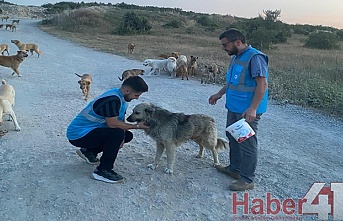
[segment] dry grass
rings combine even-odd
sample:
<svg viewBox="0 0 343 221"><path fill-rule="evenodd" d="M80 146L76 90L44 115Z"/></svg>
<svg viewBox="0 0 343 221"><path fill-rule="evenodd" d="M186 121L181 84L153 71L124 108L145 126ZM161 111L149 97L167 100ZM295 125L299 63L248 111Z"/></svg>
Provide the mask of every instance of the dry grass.
<svg viewBox="0 0 343 221"><path fill-rule="evenodd" d="M71 30L64 30L59 26L49 26L45 25L39 26L42 30L57 36L81 43L83 45L99 50L142 61L148 58L157 58L158 54L177 51L189 57L192 55L199 57L199 63L198 76L203 73L203 67L207 64L216 63L221 71L219 78L220 83L224 83L225 75L230 59L226 53L222 50L218 37L225 28L219 28L212 32L207 31L202 27L197 26L195 21L191 18L168 13L166 14L160 13L153 15L144 11L142 13L147 17L153 27L150 35L121 36L112 34L115 27L108 28L108 23L103 22L102 29L97 26L96 33L91 25L86 29L80 30L77 25ZM343 54L340 49L334 50L320 50L304 48L303 45L307 37L300 35L293 35L288 41L288 43L275 45L274 49L267 51L263 51L269 56L270 66L270 78L269 85L271 98L282 101L284 103L292 103L318 109L339 116L343 116ZM182 19L185 27L176 29L164 28L161 27L165 22L176 18ZM116 9L109 12L101 12L106 17L121 16L124 14L123 10ZM133 54L127 54L127 45L129 42L134 43L136 46ZM233 17L224 16L216 19L222 19L221 22L233 22ZM114 23L118 23L118 18L116 18ZM87 14L84 10L81 14ZM100 19L98 15L96 19Z"/></svg>

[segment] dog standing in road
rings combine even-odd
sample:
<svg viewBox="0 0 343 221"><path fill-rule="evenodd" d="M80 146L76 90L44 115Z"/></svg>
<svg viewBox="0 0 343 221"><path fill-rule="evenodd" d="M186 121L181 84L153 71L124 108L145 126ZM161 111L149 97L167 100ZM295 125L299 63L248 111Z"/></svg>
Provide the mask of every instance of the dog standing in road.
<svg viewBox="0 0 343 221"><path fill-rule="evenodd" d="M30 51L31 52L31 56L33 55L33 51L37 53L38 57L40 56L41 52L37 44L32 44L34 43L29 44L25 44L21 42L18 40L11 40L11 43L14 43L19 49L20 50Z"/></svg>
<svg viewBox="0 0 343 221"><path fill-rule="evenodd" d="M3 56L5 51L6 51L9 56L9 48L8 44L0 44L0 51Z"/></svg>
<svg viewBox="0 0 343 221"><path fill-rule="evenodd" d="M5 80L2 80L2 84L0 87L0 124L4 123L3 122L3 118L2 120L4 114L9 114L12 119L14 123L15 129L16 131L20 131L21 129L18 124L16 116L13 110L13 109L15 102L15 91L12 85L7 84Z"/></svg>
<svg viewBox="0 0 343 221"><path fill-rule="evenodd" d="M82 92L85 96L84 100L87 100L88 98L88 94L89 96L90 89L92 82L92 76L90 74L86 74L80 75L79 74L75 73L77 76L81 78L78 82L80 86L80 88L82 91Z"/></svg>
<svg viewBox="0 0 343 221"><path fill-rule="evenodd" d="M167 166L164 171L166 174L172 174L175 160L175 154L176 148L186 141L191 140L195 141L199 145L200 149L196 157L201 158L204 152L204 148L211 150L213 155L214 164L219 166L218 154L218 150L228 148L228 142L223 138L218 138L216 125L213 118L202 114L194 114L188 115L181 113L173 113L165 109L161 108L149 103L142 103L133 108L133 113L126 120L130 122L145 122L145 124L151 128L145 129L145 133L156 141L157 150L154 163L148 165L149 168L154 169L159 165L162 154L166 149L167 159Z"/></svg>
<svg viewBox="0 0 343 221"><path fill-rule="evenodd" d="M21 75L18 69L19 66L24 60L28 55L26 51L22 50L19 51L18 50L16 55L6 56L4 56L0 55L0 65L11 68L15 71L11 74L14 75L16 72L19 78Z"/></svg>
<svg viewBox="0 0 343 221"><path fill-rule="evenodd" d="M141 69L132 69L128 70L125 70L122 74L122 78L118 77L119 80L122 81L123 81L130 77L135 76L144 75L144 73L145 71Z"/></svg>

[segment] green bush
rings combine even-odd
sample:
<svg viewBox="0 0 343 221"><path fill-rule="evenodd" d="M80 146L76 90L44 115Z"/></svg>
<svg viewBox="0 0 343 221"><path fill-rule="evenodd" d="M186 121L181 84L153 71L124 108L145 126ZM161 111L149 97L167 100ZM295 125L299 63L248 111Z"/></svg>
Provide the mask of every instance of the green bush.
<svg viewBox="0 0 343 221"><path fill-rule="evenodd" d="M163 25L163 27L168 28L178 28L182 27L182 21L178 20L173 20L169 22L167 22L167 23Z"/></svg>
<svg viewBox="0 0 343 221"><path fill-rule="evenodd" d="M149 32L151 29L152 28L148 21L145 17L141 17L136 14L137 13L131 12L127 12L124 16L122 20L122 21L117 29L117 33L121 35L140 34L144 34L149 33Z"/></svg>
<svg viewBox="0 0 343 221"><path fill-rule="evenodd" d="M311 48L324 49L334 49L339 48L337 37L334 33L319 31L321 32L310 34L304 46L307 47Z"/></svg>
<svg viewBox="0 0 343 221"><path fill-rule="evenodd" d="M341 30L338 30L337 29L336 34L338 38L338 40L343 41L343 29L339 29Z"/></svg>

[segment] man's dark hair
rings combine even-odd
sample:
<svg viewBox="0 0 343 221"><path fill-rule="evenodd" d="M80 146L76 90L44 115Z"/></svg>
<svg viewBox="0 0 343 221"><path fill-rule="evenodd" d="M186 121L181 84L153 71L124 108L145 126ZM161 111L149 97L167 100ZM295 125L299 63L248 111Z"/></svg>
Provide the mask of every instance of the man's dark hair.
<svg viewBox="0 0 343 221"><path fill-rule="evenodd" d="M224 39L222 38L226 38L230 41L234 41L239 39L244 45L245 43L245 37L242 32L238 31L240 30L233 28L231 28L229 29L224 32L219 36L219 40Z"/></svg>
<svg viewBox="0 0 343 221"><path fill-rule="evenodd" d="M134 76L130 77L125 80L124 81L122 85L131 87L134 91L139 92L147 92L148 90L148 86L144 80L141 77L137 76Z"/></svg>

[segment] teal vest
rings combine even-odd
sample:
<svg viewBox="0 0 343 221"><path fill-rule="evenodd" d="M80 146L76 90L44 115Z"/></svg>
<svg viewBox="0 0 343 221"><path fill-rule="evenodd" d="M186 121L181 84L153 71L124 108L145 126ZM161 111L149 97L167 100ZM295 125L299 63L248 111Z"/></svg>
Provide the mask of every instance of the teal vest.
<svg viewBox="0 0 343 221"><path fill-rule="evenodd" d="M226 75L226 81L227 85L226 94L226 108L230 111L236 113L242 113L249 108L253 98L256 87L256 82L251 76L249 69L250 61L253 56L257 54L260 54L264 56L268 59L266 55L254 48L250 48L237 58L236 56L233 56L229 69ZM263 98L257 109L256 114L260 114L266 112L268 99L268 89L267 89ZM268 71L266 75L266 79L268 82Z"/></svg>
<svg viewBox="0 0 343 221"><path fill-rule="evenodd" d="M123 95L118 88L114 88L105 92L95 99L88 104L73 120L68 126L66 135L69 140L75 140L80 138L84 136L92 130L96 128L103 127L107 127L106 121L104 116L100 116L95 113L93 109L93 106L96 101L102 98L110 96L116 96L120 98L121 104L119 113L118 120L124 121L127 105Z"/></svg>

